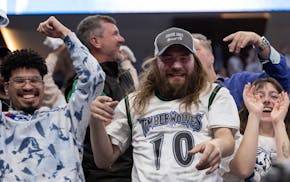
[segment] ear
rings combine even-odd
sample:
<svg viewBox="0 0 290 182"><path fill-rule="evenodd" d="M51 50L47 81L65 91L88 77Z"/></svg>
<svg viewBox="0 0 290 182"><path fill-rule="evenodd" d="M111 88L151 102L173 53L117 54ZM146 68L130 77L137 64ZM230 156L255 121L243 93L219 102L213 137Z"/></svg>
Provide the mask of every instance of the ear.
<svg viewBox="0 0 290 182"><path fill-rule="evenodd" d="M97 48L101 48L101 44L100 37L94 36L92 38L91 36L90 42L92 46L93 47Z"/></svg>
<svg viewBox="0 0 290 182"><path fill-rule="evenodd" d="M210 61L212 64L213 65L214 65L214 61L215 59L212 53L211 55L210 53L209 57Z"/></svg>

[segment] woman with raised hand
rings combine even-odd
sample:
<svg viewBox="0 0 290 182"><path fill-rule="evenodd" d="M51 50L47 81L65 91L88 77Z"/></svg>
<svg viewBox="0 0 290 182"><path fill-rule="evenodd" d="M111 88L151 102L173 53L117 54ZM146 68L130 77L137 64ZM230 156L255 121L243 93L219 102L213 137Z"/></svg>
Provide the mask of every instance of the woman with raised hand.
<svg viewBox="0 0 290 182"><path fill-rule="evenodd" d="M270 169L273 162L280 161L289 158L290 153L289 148L289 130L289 120L286 116L288 111L289 99L287 94L276 80L270 77L268 78L262 78L257 80L252 84L247 84L244 89L243 93L244 105L240 110L241 130L241 134L243 134L237 141L236 146L236 150L230 163L230 173L224 174L224 181L239 181L243 180L248 181L260 181L263 176L265 176Z"/></svg>

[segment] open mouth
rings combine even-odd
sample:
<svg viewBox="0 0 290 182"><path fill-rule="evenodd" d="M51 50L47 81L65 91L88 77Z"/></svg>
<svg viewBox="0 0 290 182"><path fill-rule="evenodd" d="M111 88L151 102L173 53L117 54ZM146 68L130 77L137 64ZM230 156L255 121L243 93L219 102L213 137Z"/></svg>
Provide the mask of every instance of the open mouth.
<svg viewBox="0 0 290 182"><path fill-rule="evenodd" d="M35 97L35 95L23 95L23 98L26 99L30 99Z"/></svg>
<svg viewBox="0 0 290 182"><path fill-rule="evenodd" d="M24 95L22 96L23 100L23 102L28 103L26 104L31 103L32 103L36 100L37 96L36 95L32 95L28 94L30 95Z"/></svg>
<svg viewBox="0 0 290 182"><path fill-rule="evenodd" d="M264 107L263 112L270 113L272 110L272 108L268 107Z"/></svg>
<svg viewBox="0 0 290 182"><path fill-rule="evenodd" d="M18 97L22 98L23 102L27 103L31 103L35 101L39 96L39 92L37 91L33 92L22 92L18 94Z"/></svg>

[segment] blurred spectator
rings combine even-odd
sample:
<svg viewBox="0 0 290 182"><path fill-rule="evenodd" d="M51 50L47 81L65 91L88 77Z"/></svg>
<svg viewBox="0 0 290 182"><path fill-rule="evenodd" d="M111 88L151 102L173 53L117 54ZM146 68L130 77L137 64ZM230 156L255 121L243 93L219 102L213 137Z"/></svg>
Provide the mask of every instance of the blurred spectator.
<svg viewBox="0 0 290 182"><path fill-rule="evenodd" d="M259 61L255 50L254 48L250 48L248 53L249 53L247 58L246 59L246 64L245 71L260 73L263 71L262 66Z"/></svg>
<svg viewBox="0 0 290 182"><path fill-rule="evenodd" d="M52 51L47 57L48 60L46 60L47 64L51 64L49 65L48 65L51 69L53 79L54 79L56 85L63 91L64 91L67 86L70 82L70 81L75 75L76 74L73 68L73 66L71 62L71 58L69 52L65 46L62 39L47 37L46 38L43 43L45 45L52 49Z"/></svg>
<svg viewBox="0 0 290 182"><path fill-rule="evenodd" d="M69 79L75 75L75 71L73 69L72 63L69 52L62 39L56 38L47 37L43 43L47 46L53 50L47 57L45 61L48 68L48 72L43 78L45 85L43 105L52 108L64 105L66 104L65 96L61 89L64 89L65 85Z"/></svg>
<svg viewBox="0 0 290 182"><path fill-rule="evenodd" d="M0 74L0 99L2 103L2 111L8 111L10 104L9 98L6 93L4 89L4 81L2 76ZM11 51L6 47L0 47L0 69L2 69L2 64L5 56L9 54Z"/></svg>
<svg viewBox="0 0 290 182"><path fill-rule="evenodd" d="M133 52L128 46L124 45L123 44L120 48L122 55L122 56L121 60L120 65L123 70L128 70L130 73L133 79L135 89L136 88L137 88L139 84L138 74L136 69L133 64L136 63L136 58Z"/></svg>
<svg viewBox="0 0 290 182"><path fill-rule="evenodd" d="M230 77L234 74L240 72L242 72L244 70L244 66L241 58L237 55L234 55L230 57L229 58L227 62L227 72L229 77Z"/></svg>
<svg viewBox="0 0 290 182"><path fill-rule="evenodd" d="M279 162L274 163L271 169L267 175L262 178L261 182L289 182L290 176L290 159Z"/></svg>

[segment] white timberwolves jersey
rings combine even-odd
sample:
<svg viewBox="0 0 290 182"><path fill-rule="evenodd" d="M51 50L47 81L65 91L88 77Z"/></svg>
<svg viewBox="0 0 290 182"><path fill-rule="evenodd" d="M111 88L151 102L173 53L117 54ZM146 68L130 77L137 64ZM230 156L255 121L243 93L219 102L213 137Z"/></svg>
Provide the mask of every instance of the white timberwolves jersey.
<svg viewBox="0 0 290 182"><path fill-rule="evenodd" d="M211 128L224 127L239 129L239 121L238 114L235 103L232 97L226 88L222 88L218 93L213 102L210 111L208 109L208 102L211 91L200 97L200 103L198 108L193 105L190 111L186 112L180 106L180 100L164 101L155 96L150 99L149 106L145 114L141 116L134 113L133 109L131 106L132 130L132 139L130 128L128 124L124 100L121 101L115 111L115 117L111 124L107 128L107 133L111 136L113 144L118 145L122 152L132 143L133 149L133 159L134 163L132 173L132 178L133 182L138 181L142 182L163 181L220 181L220 177L216 172L210 175L205 175L206 170L199 171L195 167L199 160L202 154L189 155L188 151L198 144L205 141L212 139L212 135ZM131 94L129 100L132 107L133 96Z"/></svg>

